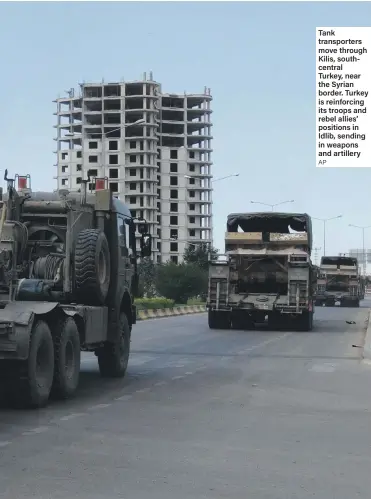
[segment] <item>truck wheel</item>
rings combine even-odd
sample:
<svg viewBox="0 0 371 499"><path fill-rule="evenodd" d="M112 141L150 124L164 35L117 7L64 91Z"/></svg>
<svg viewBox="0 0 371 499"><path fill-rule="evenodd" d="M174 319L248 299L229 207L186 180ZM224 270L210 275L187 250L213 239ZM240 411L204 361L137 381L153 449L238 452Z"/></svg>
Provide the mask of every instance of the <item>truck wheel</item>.
<svg viewBox="0 0 371 499"><path fill-rule="evenodd" d="M53 341L50 329L46 322L39 320L33 326L31 333L29 353L28 359L20 364L16 374L17 378L16 383L17 393L11 394L11 398L19 405L30 408L40 408L45 406L48 402L53 381L54 363L54 352Z"/></svg>
<svg viewBox="0 0 371 499"><path fill-rule="evenodd" d="M52 395L57 398L64 399L71 397L76 392L79 382L81 354L80 349L80 341L79 332L76 323L70 316L59 321L55 330L54 339L54 379L52 389Z"/></svg>
<svg viewBox="0 0 371 499"><path fill-rule="evenodd" d="M119 319L119 332L117 341L114 343L107 342L102 349L97 351L98 362L101 376L104 377L111 377L115 378L124 376L127 369L130 351L130 328L128 319L125 313L121 311Z"/></svg>
<svg viewBox="0 0 371 499"><path fill-rule="evenodd" d="M74 266L75 278L75 286L78 302L82 304L95 305L99 306L104 304L108 293L110 282L110 255L108 243L105 235L101 230L95 229L84 229L79 233L75 248Z"/></svg>

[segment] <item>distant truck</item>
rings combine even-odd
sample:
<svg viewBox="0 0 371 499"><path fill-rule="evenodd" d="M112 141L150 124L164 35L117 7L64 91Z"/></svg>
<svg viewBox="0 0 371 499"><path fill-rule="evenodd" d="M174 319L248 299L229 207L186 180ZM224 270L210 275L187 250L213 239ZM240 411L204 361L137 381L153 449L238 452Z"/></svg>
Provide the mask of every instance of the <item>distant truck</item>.
<svg viewBox="0 0 371 499"><path fill-rule="evenodd" d="M313 329L314 297L316 274L311 261L312 237L311 218L308 214L263 212L265 213L249 213L229 214L227 221L227 231L225 237L225 254L218 260L210 263L207 307L208 311L208 321L210 329L227 329L231 327L238 329L247 329L260 322L264 322L268 315L268 325L275 327L283 327L291 325L298 329L308 331Z"/></svg>
<svg viewBox="0 0 371 499"><path fill-rule="evenodd" d="M317 282L316 299L316 305L321 306L334 306L338 302L343 306L359 307L360 300L364 298L364 280L360 274L357 258L344 256L326 256L321 258L318 278Z"/></svg>

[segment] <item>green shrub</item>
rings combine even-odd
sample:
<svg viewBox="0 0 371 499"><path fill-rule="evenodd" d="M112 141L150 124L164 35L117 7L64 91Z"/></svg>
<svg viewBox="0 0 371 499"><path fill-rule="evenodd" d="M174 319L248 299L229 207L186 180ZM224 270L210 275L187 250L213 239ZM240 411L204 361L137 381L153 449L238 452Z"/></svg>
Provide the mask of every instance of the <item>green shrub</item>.
<svg viewBox="0 0 371 499"><path fill-rule="evenodd" d="M196 297L188 299L187 304L188 306L203 305L205 304L205 301L200 298Z"/></svg>
<svg viewBox="0 0 371 499"><path fill-rule="evenodd" d="M154 309L158 309L171 308L174 306L174 300L163 298L140 298L135 300L135 304L138 310Z"/></svg>

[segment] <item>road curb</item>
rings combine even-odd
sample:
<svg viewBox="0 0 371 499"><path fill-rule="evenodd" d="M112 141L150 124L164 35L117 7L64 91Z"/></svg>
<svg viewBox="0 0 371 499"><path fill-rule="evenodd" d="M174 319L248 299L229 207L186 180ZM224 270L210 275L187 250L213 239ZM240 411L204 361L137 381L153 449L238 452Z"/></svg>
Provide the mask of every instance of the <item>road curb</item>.
<svg viewBox="0 0 371 499"><path fill-rule="evenodd" d="M184 315L200 313L206 312L206 308L205 305L196 305L192 306L184 306L171 308L153 309L137 310L137 320L139 321L156 318L169 317Z"/></svg>
<svg viewBox="0 0 371 499"><path fill-rule="evenodd" d="M366 360L371 361L371 312L371 308L368 313L367 326L364 344L363 353L363 358Z"/></svg>

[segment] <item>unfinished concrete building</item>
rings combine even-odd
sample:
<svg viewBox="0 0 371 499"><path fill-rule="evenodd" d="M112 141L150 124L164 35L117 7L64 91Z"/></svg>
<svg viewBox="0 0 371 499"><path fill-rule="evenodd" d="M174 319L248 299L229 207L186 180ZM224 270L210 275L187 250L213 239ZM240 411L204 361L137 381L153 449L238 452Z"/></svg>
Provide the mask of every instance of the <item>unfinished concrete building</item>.
<svg viewBox="0 0 371 499"><path fill-rule="evenodd" d="M210 89L205 88L203 94L186 94L178 95L162 93L160 84L144 74L141 81L110 83L82 83L78 95L71 89L67 97L56 99L57 133L57 173L58 189L79 190L82 178L86 180L88 169L91 175L90 190L94 191L97 179L103 179L115 195L128 204L134 216L144 218L149 222L154 240L154 262L170 261L181 262L186 245L204 242L212 243L211 134L211 100Z"/></svg>

